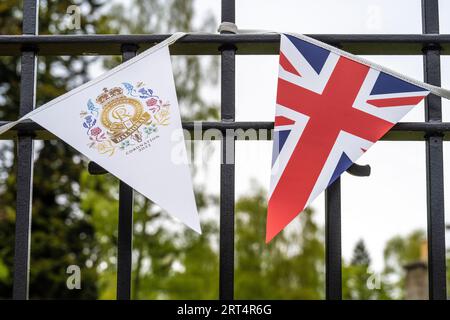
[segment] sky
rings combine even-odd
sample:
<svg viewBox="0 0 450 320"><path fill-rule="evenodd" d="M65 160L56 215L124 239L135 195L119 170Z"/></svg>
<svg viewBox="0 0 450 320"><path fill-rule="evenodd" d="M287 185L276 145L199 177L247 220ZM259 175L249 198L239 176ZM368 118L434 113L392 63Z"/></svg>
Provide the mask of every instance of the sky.
<svg viewBox="0 0 450 320"><path fill-rule="evenodd" d="M426 230L426 199L425 142L390 142L382 141L375 144L358 162L372 167L371 177L354 177L344 172L342 179L342 247L344 258L350 259L355 243L360 239L364 240L371 255L374 269L380 271L383 266L383 249L386 242L395 235L406 235L417 229ZM421 33L421 0L416 0L343 0L339 1L327 0L304 1L292 0L277 1L273 0L244 0L236 2L236 25L242 29L257 29L314 34L326 33L415 34ZM273 121L274 117L278 56L238 56L236 60L236 121ZM236 143L236 198L253 192L255 182L267 190L269 185L272 141L241 141ZM419 80L423 80L422 56L363 56L368 59ZM209 160L207 184L212 193L219 193L219 155L217 151ZM198 21L212 13L220 20L220 1L196 0ZM450 2L440 1L440 23L441 33L450 33ZM450 61L448 57L442 57L442 85L450 89ZM401 121L424 121L424 105L420 104ZM312 205L317 212L316 216L319 223L324 225L324 198L322 194ZM445 164L445 194L448 199L450 193L449 165ZM443 121L450 121L450 103L445 101L443 105ZM448 142L444 146L444 163L449 163L450 155ZM450 222L450 203L446 202L446 222ZM219 91L211 90L209 99L216 99Z"/></svg>

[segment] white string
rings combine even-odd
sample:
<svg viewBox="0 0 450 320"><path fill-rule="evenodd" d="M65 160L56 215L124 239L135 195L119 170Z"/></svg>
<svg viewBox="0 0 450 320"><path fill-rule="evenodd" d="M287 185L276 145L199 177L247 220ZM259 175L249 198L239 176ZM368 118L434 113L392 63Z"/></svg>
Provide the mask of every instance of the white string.
<svg viewBox="0 0 450 320"><path fill-rule="evenodd" d="M238 29L236 25L237 24L235 24L231 22L222 22L219 27L217 31L220 33L225 32L229 32L234 34L238 33Z"/></svg>

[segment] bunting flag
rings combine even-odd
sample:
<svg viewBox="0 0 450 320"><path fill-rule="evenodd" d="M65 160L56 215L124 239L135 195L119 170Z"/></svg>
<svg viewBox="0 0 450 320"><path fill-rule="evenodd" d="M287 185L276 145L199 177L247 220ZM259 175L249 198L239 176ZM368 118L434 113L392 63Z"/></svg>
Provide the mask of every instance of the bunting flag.
<svg viewBox="0 0 450 320"><path fill-rule="evenodd" d="M410 79L345 52L302 35L281 34L279 69L273 144L272 171L269 195L266 231L266 242L268 242L293 220L297 215L346 170L396 123L431 92L449 98L449 91Z"/></svg>
<svg viewBox="0 0 450 320"><path fill-rule="evenodd" d="M38 108L19 120L31 119L70 145L84 155L133 188L194 230L200 233L200 226L187 157L175 87L168 45L185 34L176 34L170 38L111 70L100 77L81 86ZM19 121L0 127L0 134L12 127Z"/></svg>

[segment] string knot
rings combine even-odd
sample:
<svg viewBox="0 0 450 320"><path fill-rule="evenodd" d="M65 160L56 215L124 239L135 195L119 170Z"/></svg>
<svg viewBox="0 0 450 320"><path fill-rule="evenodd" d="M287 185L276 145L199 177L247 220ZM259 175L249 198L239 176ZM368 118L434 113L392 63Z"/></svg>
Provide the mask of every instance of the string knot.
<svg viewBox="0 0 450 320"><path fill-rule="evenodd" d="M229 22L222 22L218 28L218 32L221 33L226 32L236 34L238 33L238 28L235 23Z"/></svg>

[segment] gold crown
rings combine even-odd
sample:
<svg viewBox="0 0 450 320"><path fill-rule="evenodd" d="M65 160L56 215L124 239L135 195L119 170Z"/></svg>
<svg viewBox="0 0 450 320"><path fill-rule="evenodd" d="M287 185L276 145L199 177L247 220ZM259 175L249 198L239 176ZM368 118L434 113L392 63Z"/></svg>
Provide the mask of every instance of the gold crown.
<svg viewBox="0 0 450 320"><path fill-rule="evenodd" d="M118 98L120 98L124 97L123 93L123 89L119 87L115 87L109 90L107 88L103 88L103 93L98 96L96 100L97 104L106 104Z"/></svg>

